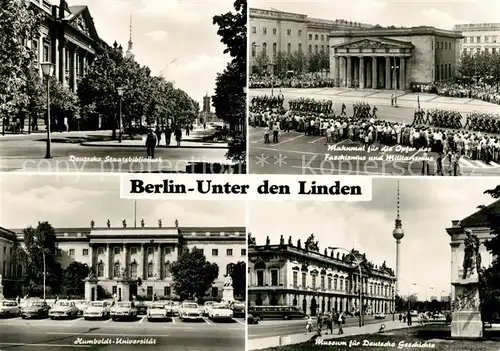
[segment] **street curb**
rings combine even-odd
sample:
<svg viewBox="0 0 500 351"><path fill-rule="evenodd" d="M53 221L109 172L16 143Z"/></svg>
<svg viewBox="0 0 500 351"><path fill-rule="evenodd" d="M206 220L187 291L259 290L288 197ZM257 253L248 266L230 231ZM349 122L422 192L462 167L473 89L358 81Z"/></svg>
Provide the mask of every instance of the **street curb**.
<svg viewBox="0 0 500 351"><path fill-rule="evenodd" d="M180 147L174 146L167 146L169 147L161 146L157 147L156 149L180 149L184 148L201 149L228 149L228 146L223 146L215 145L209 144L211 145L195 145L183 146L181 145ZM108 147L131 148L145 148L145 146L143 145L131 145L107 144L87 142L84 142L80 144L80 145L88 147Z"/></svg>

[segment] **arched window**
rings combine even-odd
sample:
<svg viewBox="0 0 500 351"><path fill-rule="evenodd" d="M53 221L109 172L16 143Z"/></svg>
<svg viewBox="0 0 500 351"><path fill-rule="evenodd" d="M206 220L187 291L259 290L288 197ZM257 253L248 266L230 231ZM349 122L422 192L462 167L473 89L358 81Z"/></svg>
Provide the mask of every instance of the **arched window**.
<svg viewBox="0 0 500 351"><path fill-rule="evenodd" d="M291 43L288 43L287 46L287 50L288 54L291 54Z"/></svg>
<svg viewBox="0 0 500 351"><path fill-rule="evenodd" d="M147 273L148 277L151 277L155 276L153 274L153 263L149 262L151 263L148 263L147 269Z"/></svg>
<svg viewBox="0 0 500 351"><path fill-rule="evenodd" d="M263 47L263 53L266 57L267 55L267 43L263 43L262 49Z"/></svg>
<svg viewBox="0 0 500 351"><path fill-rule="evenodd" d="M131 277L133 278L137 278L137 270L138 266L136 262L133 262L131 265Z"/></svg>
<svg viewBox="0 0 500 351"><path fill-rule="evenodd" d="M298 45L298 51L301 52L302 52L302 45L300 42Z"/></svg>
<svg viewBox="0 0 500 351"><path fill-rule="evenodd" d="M312 51L312 45L310 44L308 48L308 51L311 55Z"/></svg>
<svg viewBox="0 0 500 351"><path fill-rule="evenodd" d="M256 43L254 42L253 41L251 49L252 51L252 57L255 57L256 55Z"/></svg>
<svg viewBox="0 0 500 351"><path fill-rule="evenodd" d="M318 51L318 45L315 45L315 52L317 55Z"/></svg>
<svg viewBox="0 0 500 351"><path fill-rule="evenodd" d="M120 263L118 262L117 261L114 265L114 269L113 274L114 278L119 278L120 276Z"/></svg>
<svg viewBox="0 0 500 351"><path fill-rule="evenodd" d="M104 277L104 265L101 261L98 265L97 270L97 276L100 277Z"/></svg>
<svg viewBox="0 0 500 351"><path fill-rule="evenodd" d="M277 53L277 43L273 43L273 50L272 48L273 52L273 57L276 57Z"/></svg>
<svg viewBox="0 0 500 351"><path fill-rule="evenodd" d="M226 268L226 275L231 275L234 267L234 265L235 264L231 263L227 265Z"/></svg>

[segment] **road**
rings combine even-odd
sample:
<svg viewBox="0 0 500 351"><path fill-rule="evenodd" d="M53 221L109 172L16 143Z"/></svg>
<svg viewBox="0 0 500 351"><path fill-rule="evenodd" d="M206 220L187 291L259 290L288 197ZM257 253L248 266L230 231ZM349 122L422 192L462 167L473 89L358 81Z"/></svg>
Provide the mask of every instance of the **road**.
<svg viewBox="0 0 500 351"><path fill-rule="evenodd" d="M200 322L182 322L176 317L170 322L149 322L141 315L137 321L86 321L82 318L71 320L24 320L17 318L0 320L0 350L17 350L21 351L40 350L53 350L62 351L79 349L96 350L128 350L147 349L152 350L193 351L210 350L214 351L227 350L245 350L245 322L238 318L231 323L215 323L205 319ZM125 343L132 340L146 342L146 344L133 345ZM89 344L97 342L102 343L93 345Z"/></svg>
<svg viewBox="0 0 500 351"><path fill-rule="evenodd" d="M52 159L45 159L46 147L45 137L39 134L29 135L0 137L0 171L56 172L174 172L185 171L187 163L196 161L209 162L224 161L227 150L223 149L201 148L192 148L160 147L156 148L154 163L143 159L130 162L129 157L146 158L146 151L144 147L110 147L102 146L98 147L81 145L82 140L88 140L102 136L102 132L90 132L73 136L53 134L51 148ZM106 157L114 158L106 160Z"/></svg>
<svg viewBox="0 0 500 351"><path fill-rule="evenodd" d="M301 319L299 320L267 320L259 322L257 325L248 325L248 340L275 336L283 336L287 335L305 333L305 329L306 319ZM359 322L357 317L347 317L346 322L343 327L359 326ZM384 322L382 320L376 320L371 316L365 316L364 321L364 325ZM392 320L392 316L387 316L386 320Z"/></svg>

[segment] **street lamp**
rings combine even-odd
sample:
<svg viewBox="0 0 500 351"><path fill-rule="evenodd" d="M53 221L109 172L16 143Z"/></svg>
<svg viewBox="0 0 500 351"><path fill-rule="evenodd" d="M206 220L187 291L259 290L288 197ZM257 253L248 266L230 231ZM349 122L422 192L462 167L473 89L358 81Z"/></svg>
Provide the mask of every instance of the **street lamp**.
<svg viewBox="0 0 500 351"><path fill-rule="evenodd" d="M124 93L124 88L122 87L118 87L117 90L118 96L119 94L119 143L123 142L122 141L122 97Z"/></svg>
<svg viewBox="0 0 500 351"><path fill-rule="evenodd" d="M50 78L53 74L55 65L50 62L44 62L40 63L43 75L47 81L47 123L46 127L47 131L46 152L45 158L50 160L51 156L51 127L50 104Z"/></svg>
<svg viewBox="0 0 500 351"><path fill-rule="evenodd" d="M394 94L394 107L397 107L397 69L400 67L396 65L396 56L393 56L394 61L394 65L390 67L393 69L393 76Z"/></svg>
<svg viewBox="0 0 500 351"><path fill-rule="evenodd" d="M360 278L360 283L361 287L358 287L359 295L359 307L360 305L359 312L359 327L363 327L363 309L362 290L363 286L362 277L361 263L354 254L350 251L344 248L338 247L328 247L329 250L342 250L346 252L353 257L358 267L359 271Z"/></svg>

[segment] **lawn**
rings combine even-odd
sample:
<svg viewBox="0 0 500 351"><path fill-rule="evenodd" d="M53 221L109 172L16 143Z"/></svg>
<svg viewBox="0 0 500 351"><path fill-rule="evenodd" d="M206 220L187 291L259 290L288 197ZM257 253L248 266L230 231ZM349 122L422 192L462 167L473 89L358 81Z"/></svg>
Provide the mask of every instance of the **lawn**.
<svg viewBox="0 0 500 351"><path fill-rule="evenodd" d="M397 349L404 350L430 350L445 351L500 350L500 333L486 330L485 337L481 340L452 340L450 337L450 331L449 326L431 325L426 326L390 331L379 334L374 334L360 335L329 340L325 340L323 345L317 345L313 340L306 343L270 348L264 351L315 351L338 350L393 350Z"/></svg>

